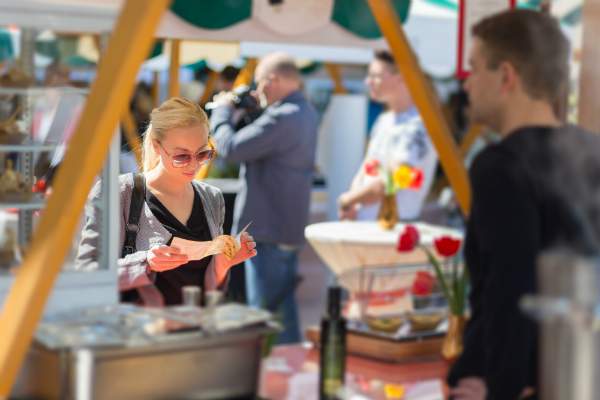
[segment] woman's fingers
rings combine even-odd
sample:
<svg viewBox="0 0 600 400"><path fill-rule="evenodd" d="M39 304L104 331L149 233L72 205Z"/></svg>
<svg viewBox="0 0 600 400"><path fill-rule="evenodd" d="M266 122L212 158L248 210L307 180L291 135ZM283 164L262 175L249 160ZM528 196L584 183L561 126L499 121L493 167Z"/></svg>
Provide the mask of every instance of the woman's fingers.
<svg viewBox="0 0 600 400"><path fill-rule="evenodd" d="M244 232L241 237L241 241L244 246L245 246L247 251L249 251L255 248L256 244L253 237L249 234L246 232Z"/></svg>
<svg viewBox="0 0 600 400"><path fill-rule="evenodd" d="M172 256L177 255L181 255L181 251L176 247L164 245L160 245L162 246L155 247L151 250L157 255Z"/></svg>
<svg viewBox="0 0 600 400"><path fill-rule="evenodd" d="M152 254L158 259L167 259L173 261L187 262L187 257L185 254L181 254L180 250L178 248L170 246L162 245L163 246L156 247L152 249Z"/></svg>
<svg viewBox="0 0 600 400"><path fill-rule="evenodd" d="M152 248L148 257L148 263L152 270L160 272L176 268L188 262L188 258L185 254L181 254L180 250L175 247L164 245L163 245Z"/></svg>

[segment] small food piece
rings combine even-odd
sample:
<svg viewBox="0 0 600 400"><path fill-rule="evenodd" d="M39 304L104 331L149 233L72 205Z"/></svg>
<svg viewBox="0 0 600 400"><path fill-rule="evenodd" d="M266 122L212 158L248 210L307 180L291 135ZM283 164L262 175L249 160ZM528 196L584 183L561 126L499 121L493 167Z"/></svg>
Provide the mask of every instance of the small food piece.
<svg viewBox="0 0 600 400"><path fill-rule="evenodd" d="M22 133L21 133L17 124L17 118L20 113L20 108L17 108L10 117L4 120L0 121L0 143L5 144L18 144L22 143L26 136Z"/></svg>
<svg viewBox="0 0 600 400"><path fill-rule="evenodd" d="M31 195L30 188L27 187L23 178L13 167L13 161L10 159L6 159L6 168L0 176L0 200L5 201L25 201L30 199Z"/></svg>
<svg viewBox="0 0 600 400"><path fill-rule="evenodd" d="M374 330L379 331L390 333L396 332L400 326L404 323L404 319L399 316L395 317L367 317L367 323L370 328Z"/></svg>
<svg viewBox="0 0 600 400"><path fill-rule="evenodd" d="M422 314L413 313L408 315L408 319L411 324L411 331L421 331L432 330L436 328L439 323L443 320L444 316L442 313L432 313Z"/></svg>
<svg viewBox="0 0 600 400"><path fill-rule="evenodd" d="M33 85L34 81L31 77L26 74L21 70L15 67L13 67L6 73L0 76L0 86L5 87L11 87L15 88L22 87L27 87Z"/></svg>
<svg viewBox="0 0 600 400"><path fill-rule="evenodd" d="M229 235L221 235L213 240L213 246L210 246L215 248L215 253L221 253L229 260L231 260L239 250L240 247L235 238Z"/></svg>

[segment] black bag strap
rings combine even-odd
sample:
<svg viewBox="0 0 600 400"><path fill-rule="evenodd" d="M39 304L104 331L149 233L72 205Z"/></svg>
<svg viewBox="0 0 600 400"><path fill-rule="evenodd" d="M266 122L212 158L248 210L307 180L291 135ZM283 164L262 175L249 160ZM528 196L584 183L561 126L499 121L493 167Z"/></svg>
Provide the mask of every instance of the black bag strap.
<svg viewBox="0 0 600 400"><path fill-rule="evenodd" d="M145 200L146 188L144 175L140 173L135 173L133 177L134 184L131 196L129 215L127 223L125 227L125 238L121 257L124 257L129 254L133 254L136 250L136 238L139 231L139 221Z"/></svg>

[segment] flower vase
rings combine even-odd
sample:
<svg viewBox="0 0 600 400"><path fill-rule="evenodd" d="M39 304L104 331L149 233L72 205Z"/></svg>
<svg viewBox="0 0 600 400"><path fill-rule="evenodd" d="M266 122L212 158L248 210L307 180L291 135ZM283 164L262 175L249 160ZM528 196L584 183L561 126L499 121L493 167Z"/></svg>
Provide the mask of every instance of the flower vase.
<svg viewBox="0 0 600 400"><path fill-rule="evenodd" d="M378 222L381 228L385 230L392 230L398 220L398 216L396 202L396 194L386 194L382 202L381 203L378 215Z"/></svg>
<svg viewBox="0 0 600 400"><path fill-rule="evenodd" d="M450 314L449 319L448 330L444 339L441 352L444 359L451 361L455 360L463 351L463 336L465 324L465 316Z"/></svg>

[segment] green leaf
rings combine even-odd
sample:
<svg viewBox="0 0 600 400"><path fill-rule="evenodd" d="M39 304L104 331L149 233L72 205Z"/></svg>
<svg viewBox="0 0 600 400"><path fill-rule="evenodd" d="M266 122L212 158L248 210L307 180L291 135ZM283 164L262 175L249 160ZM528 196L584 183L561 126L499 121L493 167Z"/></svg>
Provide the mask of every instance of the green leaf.
<svg viewBox="0 0 600 400"><path fill-rule="evenodd" d="M427 256L429 261L434 268L436 276L442 288L444 295L448 301L452 313L454 313L453 297L448 287L442 271L438 261L427 247L421 245L420 247L424 250Z"/></svg>

